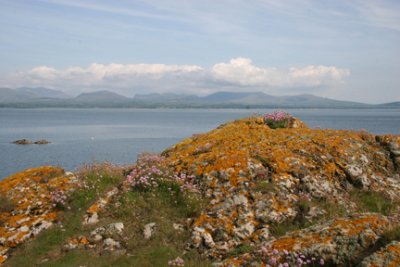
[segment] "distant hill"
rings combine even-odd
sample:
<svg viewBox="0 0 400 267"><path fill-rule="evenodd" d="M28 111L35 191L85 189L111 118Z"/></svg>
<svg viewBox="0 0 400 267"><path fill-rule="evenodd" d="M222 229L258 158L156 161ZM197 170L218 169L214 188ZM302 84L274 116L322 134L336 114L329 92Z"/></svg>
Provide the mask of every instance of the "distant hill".
<svg viewBox="0 0 400 267"><path fill-rule="evenodd" d="M23 88L12 89L8 88L0 88L0 103L18 103L37 102L42 100L55 99L67 99L72 97L60 91L41 87L35 88L21 87Z"/></svg>
<svg viewBox="0 0 400 267"><path fill-rule="evenodd" d="M64 92L56 90L46 88L42 87L33 88L25 87L21 87L14 90L21 93L28 94L34 97L39 98L47 98L64 99L71 98L71 96L64 93Z"/></svg>
<svg viewBox="0 0 400 267"><path fill-rule="evenodd" d="M131 101L131 99L113 92L102 90L104 91L99 91L87 93L83 93L74 98L73 101L78 102L84 102L95 103L97 102L102 103L106 102L107 103L114 103L127 102Z"/></svg>
<svg viewBox="0 0 400 267"><path fill-rule="evenodd" d="M228 102L243 102L240 100L245 100L245 99L253 97L257 98L257 96L265 97L269 96L261 92L217 92L212 94L211 94L202 98L203 101L207 101L219 103Z"/></svg>
<svg viewBox="0 0 400 267"><path fill-rule="evenodd" d="M400 108L400 102L387 103L379 105L374 105L356 102L347 101L343 101L306 94L290 96L274 96L259 92L218 92L202 97L194 95L167 93L138 94L131 98L106 90L79 94L77 97L71 97L63 92L42 87L34 88L23 87L18 89L0 88L0 107L100 107L165 108Z"/></svg>
<svg viewBox="0 0 400 267"><path fill-rule="evenodd" d="M133 99L134 101L152 103L163 103L167 102L174 103L185 101L189 101L194 102L199 100L201 98L197 97L199 96L182 94L166 93L161 94L157 93L153 93L151 94L137 94Z"/></svg>
<svg viewBox="0 0 400 267"><path fill-rule="evenodd" d="M26 102L32 100L36 98L34 95L27 93L21 92L8 88L0 88L0 103L15 103Z"/></svg>
<svg viewBox="0 0 400 267"><path fill-rule="evenodd" d="M218 92L202 97L191 95L167 94L158 94L136 95L133 100L138 103L157 104L165 106L172 106L176 105L179 107L239 107L237 108L246 107L294 107L292 108L300 107L343 108L371 107L371 105L356 102L342 101L305 94L304 95L286 96L274 96L266 94L262 92Z"/></svg>
<svg viewBox="0 0 400 267"><path fill-rule="evenodd" d="M400 108L400 101L396 101L398 102L393 102L381 104L378 106L385 108Z"/></svg>

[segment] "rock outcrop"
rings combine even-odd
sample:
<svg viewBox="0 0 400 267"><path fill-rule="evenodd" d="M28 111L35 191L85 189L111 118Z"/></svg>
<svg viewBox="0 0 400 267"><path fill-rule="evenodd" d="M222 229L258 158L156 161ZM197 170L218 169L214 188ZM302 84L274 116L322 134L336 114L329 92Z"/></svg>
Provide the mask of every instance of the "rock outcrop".
<svg viewBox="0 0 400 267"><path fill-rule="evenodd" d="M44 230L50 227L57 218L57 211L56 206L63 201L63 195L66 195L73 190L77 185L77 179L72 173L66 172L61 168L46 166L45 167L33 168L10 176L0 182L0 194L4 200L9 201L12 208L0 209L0 263L4 262L8 256L8 250L15 247Z"/></svg>
<svg viewBox="0 0 400 267"><path fill-rule="evenodd" d="M399 137L393 136L376 137L370 133L353 131L310 129L296 119L292 124L297 128L271 129L259 119L245 119L223 125L208 133L196 135L181 142L168 149L164 153L171 167L177 171L196 175L199 183L209 201L209 205L194 222L192 233L192 245L204 253L216 259L225 259L233 249L248 245L256 247L272 243L277 238L271 231L272 227L280 224L294 223L301 218L309 222L327 213L329 208L333 206L344 211L343 215L359 212L360 208L351 196L357 192L375 192L397 202L400 197L400 178L397 169L397 157ZM387 220L376 215L360 215L383 224L377 232L371 228L373 224L360 225L357 231L344 228L350 225L358 225L361 219L349 217L341 219L346 222L327 228L322 227L324 236L332 240L338 235L345 240L360 239L358 235L362 228L371 234L357 252L359 255L377 240ZM338 264L344 263L337 258L339 253L345 253L343 257L354 252L350 249L340 252L337 243L319 244L323 241L310 235L305 235L309 244L314 243L312 250L328 251L322 255ZM295 250L304 253L310 249L298 238L304 238L303 232L297 233L288 234L287 241L291 240L292 246L282 247L287 250ZM314 233L319 230L312 228L308 230ZM233 261L229 266L236 266Z"/></svg>
<svg viewBox="0 0 400 267"><path fill-rule="evenodd" d="M208 133L194 135L169 148L160 156L154 157L160 165L146 166L139 161L128 174L126 180L105 188L95 201L85 207L86 213L82 219L82 226L89 231L70 236L61 247L66 251L82 248L97 250L102 256L104 251L115 256L128 255L124 234L129 224L114 217L108 222L101 211L113 204L122 205L119 199L123 193L133 189L132 179L142 179L143 183L149 180L146 170L158 175L168 174L169 178L180 180L178 191L184 188L195 188L196 194L200 194L205 202L205 208L191 218L185 218L186 224L173 223L176 232L190 231L191 237L188 246L209 257L219 266L316 266L327 264L334 266L398 266L400 261L400 248L398 240L385 240L387 232L399 228L400 178L400 137L393 135L376 136L362 131L355 131L310 129L302 122L296 119L291 120L288 128L271 129L264 122L263 118L250 118L227 123ZM11 201L0 210L0 263L6 260L9 250L46 228L50 227L57 217L57 206L64 205L69 192L75 189L78 183L74 175L54 166L27 170L11 176L0 182L0 196ZM140 232L141 238L150 242L163 229L161 223L150 221Z"/></svg>

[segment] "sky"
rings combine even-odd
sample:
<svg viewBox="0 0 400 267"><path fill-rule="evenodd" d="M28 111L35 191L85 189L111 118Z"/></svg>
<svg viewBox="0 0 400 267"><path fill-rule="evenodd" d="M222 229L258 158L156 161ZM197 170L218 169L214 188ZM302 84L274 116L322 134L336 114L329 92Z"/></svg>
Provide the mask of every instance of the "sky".
<svg viewBox="0 0 400 267"><path fill-rule="evenodd" d="M260 91L274 95L312 94L325 97L371 103L400 101L400 0L195 0L145 0L0 0L0 87L45 87L60 90L72 95L99 90L108 90L128 96L151 93L178 93L204 95L219 91L248 92Z"/></svg>

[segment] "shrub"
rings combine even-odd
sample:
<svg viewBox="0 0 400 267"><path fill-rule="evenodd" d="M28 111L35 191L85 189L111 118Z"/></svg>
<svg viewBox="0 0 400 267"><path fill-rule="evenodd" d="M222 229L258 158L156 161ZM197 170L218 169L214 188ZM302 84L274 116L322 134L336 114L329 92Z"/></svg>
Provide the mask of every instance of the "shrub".
<svg viewBox="0 0 400 267"><path fill-rule="evenodd" d="M273 129L280 128L287 128L289 125L289 123L292 119L293 118L289 113L281 111L275 111L271 113L266 113L264 116L264 120L267 125L271 128Z"/></svg>

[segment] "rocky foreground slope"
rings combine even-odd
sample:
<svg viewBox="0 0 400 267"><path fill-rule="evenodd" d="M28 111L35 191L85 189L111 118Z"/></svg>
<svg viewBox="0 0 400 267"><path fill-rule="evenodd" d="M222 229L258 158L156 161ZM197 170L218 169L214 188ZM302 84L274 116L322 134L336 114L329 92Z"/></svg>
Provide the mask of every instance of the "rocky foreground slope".
<svg viewBox="0 0 400 267"><path fill-rule="evenodd" d="M376 136L363 131L352 131L309 129L302 121L292 120L288 128L271 130L262 118L250 118L227 123L208 133L193 135L163 152L161 156L142 156L135 165L126 168L124 176L99 194L97 201L93 200L81 217L82 233L64 237L54 258L60 259L75 249L83 248L94 251L103 258L105 250L117 252L111 256L119 258L131 257L137 248L129 242L143 233L147 240L167 235L162 244L171 245L171 236L185 244L175 248L174 257L180 254L186 262L179 258L169 261L170 266L196 266L185 251L195 251L201 255L197 261L209 259L217 266L357 266L400 266L399 202L400 198L400 137L392 135ZM0 182L0 195L11 202L10 207L3 207L0 214L0 250L2 263L11 251L15 259L24 255L16 248L19 243L36 235L40 230L50 227L53 222L62 223L61 196L68 196L71 190L89 190L79 185L86 182L55 167L50 174L39 168L14 175ZM164 190L169 193L168 198L174 206L168 208L181 210L173 218L160 210L161 219L149 221L144 217L139 220L130 213L115 212L123 207L139 211L154 197L165 197ZM194 200L202 202L196 210L186 210ZM178 204L187 200L184 212ZM152 212L147 205L143 217ZM43 262L52 261L51 257L45 256ZM138 196L144 199L144 204L138 200ZM171 224L165 230L162 224ZM161 266L169 265L165 261Z"/></svg>

